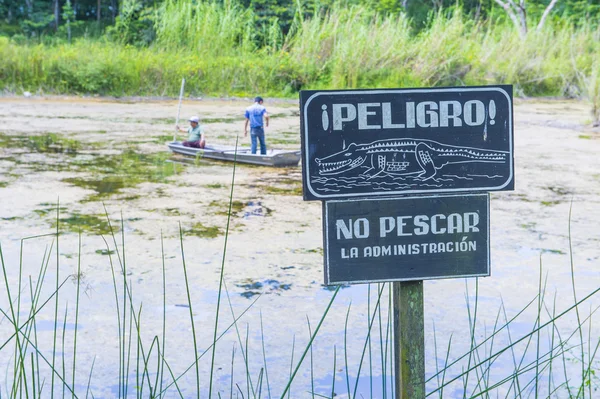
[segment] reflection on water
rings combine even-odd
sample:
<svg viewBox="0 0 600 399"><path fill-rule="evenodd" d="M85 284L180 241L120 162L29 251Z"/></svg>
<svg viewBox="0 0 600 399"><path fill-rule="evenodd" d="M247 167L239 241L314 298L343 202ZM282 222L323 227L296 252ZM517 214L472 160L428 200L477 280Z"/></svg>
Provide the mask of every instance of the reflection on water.
<svg viewBox="0 0 600 399"><path fill-rule="evenodd" d="M394 378L393 374L380 374L370 375L367 369L357 380L354 375L347 379L343 371L337 371L314 380L315 392L325 397L339 399L347 399L356 397L375 398L391 398L395 397L393 392ZM362 393L361 395L355 395L355 391ZM388 363L388 367L391 369L392 365ZM333 369L333 363L331 360L331 366Z"/></svg>
<svg viewBox="0 0 600 399"><path fill-rule="evenodd" d="M246 298L252 298L253 296L263 294L278 293L282 291L286 291L292 289L292 284L288 284L282 283L276 280L270 279L265 280L261 281L253 281L250 279L246 279L239 283L235 285L244 290L240 295Z"/></svg>
<svg viewBox="0 0 600 399"><path fill-rule="evenodd" d="M43 332L54 331L55 327L55 322L50 320L38 320L35 325L36 330L39 332ZM71 323L60 324L60 328L69 331L75 331L75 324ZM81 330L85 328L85 326L82 322L77 324L77 330Z"/></svg>
<svg viewBox="0 0 600 399"><path fill-rule="evenodd" d="M243 216L245 219L257 216L259 217L270 216L273 211L271 209L265 206L259 201L247 201L245 209Z"/></svg>

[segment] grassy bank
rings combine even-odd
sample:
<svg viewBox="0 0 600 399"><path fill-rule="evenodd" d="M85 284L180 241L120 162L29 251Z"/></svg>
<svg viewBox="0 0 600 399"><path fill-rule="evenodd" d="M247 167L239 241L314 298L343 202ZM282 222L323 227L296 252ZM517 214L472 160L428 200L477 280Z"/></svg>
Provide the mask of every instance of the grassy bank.
<svg viewBox="0 0 600 399"><path fill-rule="evenodd" d="M525 38L520 37L511 24L502 22L475 22L458 11L433 17L427 28L416 33L403 15L381 16L359 6L335 8L329 13L298 22L285 38L275 25L260 35L252 31L252 15L242 10L220 8L214 5L166 2L160 12L163 16L155 26L157 39L151 47L134 47L103 40L80 39L70 44L17 44L9 39L0 37L0 87L12 92L93 93L108 95L177 95L181 78L186 77L188 95L252 95L258 92L272 96L294 97L298 89L316 88L321 89L368 87L405 87L512 83L520 95L580 96L598 103L600 80L600 29L592 24L549 21L541 31L531 30Z"/></svg>

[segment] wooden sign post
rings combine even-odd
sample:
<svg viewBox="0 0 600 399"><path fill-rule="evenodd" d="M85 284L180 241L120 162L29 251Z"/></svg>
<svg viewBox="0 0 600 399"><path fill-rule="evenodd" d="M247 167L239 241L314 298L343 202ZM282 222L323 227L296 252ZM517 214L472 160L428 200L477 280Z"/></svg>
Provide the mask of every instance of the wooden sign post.
<svg viewBox="0 0 600 399"><path fill-rule="evenodd" d="M489 192L514 189L512 86L502 86L328 91L300 91L300 108L304 200L320 200L323 204L324 280L326 285L383 282L393 282L395 392L398 399L425 399L423 279L490 276Z"/></svg>
<svg viewBox="0 0 600 399"><path fill-rule="evenodd" d="M425 399L423 279L430 279L489 275L489 194L470 194L465 195L430 196L333 201L324 202L324 240L325 284L337 284L393 281L394 351L394 362L396 391L399 399Z"/></svg>
<svg viewBox="0 0 600 399"><path fill-rule="evenodd" d="M398 399L425 399L424 322L423 299L423 280L419 281L393 282L393 299L394 335L395 339L394 348L395 392Z"/></svg>

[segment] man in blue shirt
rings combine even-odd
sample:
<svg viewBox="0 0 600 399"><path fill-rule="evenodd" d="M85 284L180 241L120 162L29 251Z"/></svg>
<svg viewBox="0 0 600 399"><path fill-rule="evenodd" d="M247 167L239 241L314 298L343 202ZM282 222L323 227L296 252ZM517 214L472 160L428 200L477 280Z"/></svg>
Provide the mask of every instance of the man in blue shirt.
<svg viewBox="0 0 600 399"><path fill-rule="evenodd" d="M266 155L266 146L264 132L264 127L268 127L269 121L269 117L265 107L263 105L263 99L259 96L257 96L253 105L247 108L245 112L245 121L244 136L247 136L248 130L248 124L250 124L251 142L251 150L252 154L256 154L257 148L257 138L260 143L260 150L262 155ZM263 123L263 118L264 120L264 126Z"/></svg>

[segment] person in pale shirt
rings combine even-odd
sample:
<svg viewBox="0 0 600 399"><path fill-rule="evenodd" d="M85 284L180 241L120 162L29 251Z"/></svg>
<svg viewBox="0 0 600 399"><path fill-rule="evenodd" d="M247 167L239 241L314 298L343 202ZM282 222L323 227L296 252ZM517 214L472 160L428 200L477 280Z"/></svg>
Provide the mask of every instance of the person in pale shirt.
<svg viewBox="0 0 600 399"><path fill-rule="evenodd" d="M252 154L256 154L257 148L257 140L260 144L260 153L265 156L267 149L265 140L264 127L268 127L269 123L269 116L266 109L263 105L263 99L258 95L254 100L254 104L246 109L245 114L245 119L244 136L247 136L248 130L248 125L250 125L251 145L251 150Z"/></svg>
<svg viewBox="0 0 600 399"><path fill-rule="evenodd" d="M203 128L199 123L199 117L193 116L189 119L190 125L189 129L181 128L177 125L175 130L182 132L188 132L188 137L187 141L182 142L183 146L203 149L205 146L205 138Z"/></svg>

